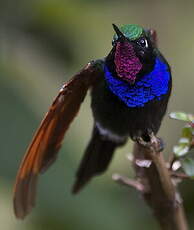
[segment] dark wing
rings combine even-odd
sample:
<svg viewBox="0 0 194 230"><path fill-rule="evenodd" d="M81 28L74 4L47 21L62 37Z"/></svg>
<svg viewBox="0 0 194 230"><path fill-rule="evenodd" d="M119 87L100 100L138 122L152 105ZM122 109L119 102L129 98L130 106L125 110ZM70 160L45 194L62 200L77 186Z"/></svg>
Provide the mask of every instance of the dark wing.
<svg viewBox="0 0 194 230"><path fill-rule="evenodd" d="M50 108L33 138L33 139L25 155L18 172L14 189L14 209L16 217L20 218L24 218L31 210L35 203L35 197L37 181L39 173L45 171L55 160L57 156L57 153L60 148L64 135L73 119L74 119L87 92L88 88L95 84L95 82L102 74L102 65L103 61L98 61L90 63L77 74L67 83L63 86Z"/></svg>

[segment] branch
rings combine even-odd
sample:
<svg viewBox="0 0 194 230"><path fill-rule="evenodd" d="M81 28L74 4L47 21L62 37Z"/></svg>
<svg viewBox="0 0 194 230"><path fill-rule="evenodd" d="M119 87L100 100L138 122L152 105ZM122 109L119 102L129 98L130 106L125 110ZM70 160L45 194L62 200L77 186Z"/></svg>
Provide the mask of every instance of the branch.
<svg viewBox="0 0 194 230"><path fill-rule="evenodd" d="M170 173L167 167L162 152L156 149L156 144L160 145L159 144L159 139L156 139L156 137L151 137L150 145L143 146L143 145L139 143L135 143L134 148L134 159L133 163L137 178L140 184L141 184L145 187L151 188L142 193L143 196L148 205L152 208L153 212L160 224L162 230L186 230L188 229L183 208L182 201L178 192L175 185L173 184ZM143 167L135 163L138 161L151 161L150 167ZM152 138L155 138L153 142L152 143Z"/></svg>
<svg viewBox="0 0 194 230"><path fill-rule="evenodd" d="M117 174L113 174L112 179L118 183L119 184L126 186L130 186L134 188L138 191L141 192L145 192L145 188L143 184L139 183L137 180L133 180L121 175Z"/></svg>

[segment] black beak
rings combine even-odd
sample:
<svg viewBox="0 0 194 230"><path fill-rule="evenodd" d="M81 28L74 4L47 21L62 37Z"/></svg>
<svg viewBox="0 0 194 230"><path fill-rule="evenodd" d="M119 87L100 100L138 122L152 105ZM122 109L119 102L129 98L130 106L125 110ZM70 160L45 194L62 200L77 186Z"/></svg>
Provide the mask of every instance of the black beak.
<svg viewBox="0 0 194 230"><path fill-rule="evenodd" d="M115 31L118 37L118 39L126 39L124 35L115 24L112 24L113 28Z"/></svg>

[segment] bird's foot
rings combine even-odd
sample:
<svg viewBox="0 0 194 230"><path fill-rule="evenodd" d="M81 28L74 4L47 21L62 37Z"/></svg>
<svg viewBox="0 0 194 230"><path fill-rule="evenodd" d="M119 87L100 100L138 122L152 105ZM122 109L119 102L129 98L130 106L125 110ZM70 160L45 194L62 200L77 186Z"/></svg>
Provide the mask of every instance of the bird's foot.
<svg viewBox="0 0 194 230"><path fill-rule="evenodd" d="M149 137L149 141L147 141L142 137L136 137L135 140L137 143L147 148L153 148L154 151L159 152L163 151L164 147L164 143L162 139L158 137L155 136L153 132L152 132L148 135Z"/></svg>

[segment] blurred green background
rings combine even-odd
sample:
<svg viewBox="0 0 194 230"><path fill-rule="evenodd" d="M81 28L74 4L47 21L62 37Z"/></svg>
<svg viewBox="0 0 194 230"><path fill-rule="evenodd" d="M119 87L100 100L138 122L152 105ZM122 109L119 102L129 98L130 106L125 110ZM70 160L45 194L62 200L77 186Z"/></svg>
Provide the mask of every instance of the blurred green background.
<svg viewBox="0 0 194 230"><path fill-rule="evenodd" d="M96 178L77 196L71 195L71 188L77 167L85 147L89 139L92 126L92 118L90 108L90 96L87 97L78 116L67 134L57 162L40 178L36 207L31 214L23 221L19 221L14 217L12 207L12 189L19 163L40 121L63 83L90 60L106 56L110 50L113 31L111 23L119 24L133 23L157 30L160 48L172 67L173 79L173 91L168 110L173 111L182 110L186 112L194 112L192 96L194 80L194 1L181 1L133 0L129 1L75 0L68 1L56 0L16 0L0 0L0 99L1 111L0 128L0 228L4 230L75 230L100 229L123 230L132 229L157 230L158 226L144 202L136 191L119 186L111 180L111 176L115 171L133 177L133 171L130 164L125 155L131 152L131 142L125 147L118 150L109 169L103 176ZM173 145L178 139L182 123L170 119L166 116L160 132L166 143L166 152L171 154ZM194 182L184 182L180 187L189 223L190 229L194 229Z"/></svg>

